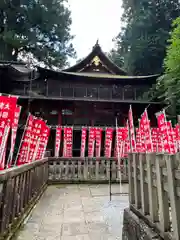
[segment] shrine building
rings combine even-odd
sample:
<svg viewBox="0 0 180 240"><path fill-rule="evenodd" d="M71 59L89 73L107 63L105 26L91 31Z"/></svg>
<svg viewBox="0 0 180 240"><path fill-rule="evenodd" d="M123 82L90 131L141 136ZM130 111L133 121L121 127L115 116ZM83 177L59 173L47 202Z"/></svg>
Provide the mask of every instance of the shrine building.
<svg viewBox="0 0 180 240"><path fill-rule="evenodd" d="M23 107L20 122L20 132L24 127L28 112L45 119L52 128L51 135L48 148L53 152L54 148L55 127L58 125L66 125L73 126L73 136L74 140L73 153L74 156L79 156L81 140L81 126L99 126L104 129L108 126L115 127L115 118L119 126L123 126L127 120L129 107L131 104L133 112L135 125L137 126L138 119L146 107L148 107L148 112L152 125L156 125L155 113L162 109L162 104L158 102L153 102L150 100L145 100L143 96L154 83L159 75L141 76L129 76L127 72L115 65L105 54L97 42L88 56L74 66L60 71L56 71L40 67L35 70L28 68L28 66L22 63L12 62L0 62L0 92L4 94L19 95L18 103Z"/></svg>

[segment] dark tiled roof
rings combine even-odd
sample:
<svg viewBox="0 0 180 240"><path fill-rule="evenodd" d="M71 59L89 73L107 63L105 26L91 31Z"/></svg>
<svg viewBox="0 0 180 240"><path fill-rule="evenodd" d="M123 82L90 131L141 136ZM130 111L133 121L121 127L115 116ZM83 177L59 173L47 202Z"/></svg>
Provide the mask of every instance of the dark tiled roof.
<svg viewBox="0 0 180 240"><path fill-rule="evenodd" d="M127 72L121 68L119 67L109 59L106 55L102 50L98 42L97 42L88 56L84 58L84 59L75 65L69 68L65 69L64 70L64 71L69 72L80 72L81 70L82 69L86 67L86 65L90 63L92 59L96 56L98 56L107 67L108 68L116 75L116 74L121 75L127 75Z"/></svg>
<svg viewBox="0 0 180 240"><path fill-rule="evenodd" d="M5 69L15 73L15 74L20 75L27 75L34 70L31 70L33 69L28 68L27 64L22 62L8 61L0 61L0 69Z"/></svg>

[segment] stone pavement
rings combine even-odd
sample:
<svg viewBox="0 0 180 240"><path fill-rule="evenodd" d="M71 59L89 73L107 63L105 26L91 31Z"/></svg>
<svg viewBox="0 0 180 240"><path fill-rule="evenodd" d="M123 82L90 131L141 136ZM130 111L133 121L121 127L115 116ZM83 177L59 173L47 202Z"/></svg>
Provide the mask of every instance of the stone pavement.
<svg viewBox="0 0 180 240"><path fill-rule="evenodd" d="M123 220L123 211L128 205L128 196L113 196L111 203L109 200L109 185L71 185L67 185L49 186L24 226L16 238L16 240L116 240L120 240L121 236ZM119 193L119 185L113 185L111 190L115 193ZM123 184L123 192L128 192L128 186Z"/></svg>

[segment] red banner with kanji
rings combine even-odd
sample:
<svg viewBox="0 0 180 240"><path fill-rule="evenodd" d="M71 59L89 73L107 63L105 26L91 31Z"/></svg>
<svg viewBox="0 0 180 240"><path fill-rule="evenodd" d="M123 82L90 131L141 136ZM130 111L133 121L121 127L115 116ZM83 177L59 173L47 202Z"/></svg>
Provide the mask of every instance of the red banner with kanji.
<svg viewBox="0 0 180 240"><path fill-rule="evenodd" d="M87 132L87 128L86 127L82 127L81 134L81 144L80 157L83 158L85 157L85 152L86 144Z"/></svg>
<svg viewBox="0 0 180 240"><path fill-rule="evenodd" d="M93 158L94 156L95 142L95 128L94 127L90 127L89 130L88 146L88 156L89 158Z"/></svg>
<svg viewBox="0 0 180 240"><path fill-rule="evenodd" d="M134 127L133 114L131 105L129 110L128 117L129 127L130 135L129 133L130 137L130 142L131 150L132 152L136 152L136 143L135 134Z"/></svg>
<svg viewBox="0 0 180 240"><path fill-rule="evenodd" d="M39 148L40 142L41 139L40 139L42 132L43 126L44 128L45 122L41 119L39 119L35 118L33 123L32 134L30 140L30 147L29 154L28 158L29 156L28 162L30 162L35 161L37 153Z"/></svg>
<svg viewBox="0 0 180 240"><path fill-rule="evenodd" d="M16 110L17 97L8 96L10 97L4 96L0 96L0 170L4 169L5 167L5 154L7 143L8 138L10 131L11 126L12 128L12 121L13 123L15 108Z"/></svg>
<svg viewBox="0 0 180 240"><path fill-rule="evenodd" d="M14 114L14 118L12 122L11 135L11 146L9 155L8 160L8 165L11 166L12 162L13 155L15 144L18 127L18 124L21 111L21 106L16 106Z"/></svg>
<svg viewBox="0 0 180 240"><path fill-rule="evenodd" d="M49 127L45 124L42 129L42 132L40 138L40 142L36 157L36 160L40 160L43 159L45 154L49 138L50 134L50 127Z"/></svg>
<svg viewBox="0 0 180 240"><path fill-rule="evenodd" d="M95 155L98 159L101 155L101 148L102 134L102 128L95 128Z"/></svg>
<svg viewBox="0 0 180 240"><path fill-rule="evenodd" d="M59 153L61 144L61 140L62 128L61 126L57 126L56 129L55 145L55 157L59 157Z"/></svg>
<svg viewBox="0 0 180 240"><path fill-rule="evenodd" d="M34 116L30 114L29 114L25 127L24 131L19 148L19 150L16 159L16 163L17 165L21 165L29 162L29 156L31 140L31 137L33 129Z"/></svg>
<svg viewBox="0 0 180 240"><path fill-rule="evenodd" d="M110 158L111 156L112 147L113 133L113 128L106 128L105 133L105 145L104 152L105 150L104 154L106 158Z"/></svg>
<svg viewBox="0 0 180 240"><path fill-rule="evenodd" d="M64 142L63 153L63 157L66 157L71 158L72 156L73 139L73 127L64 127Z"/></svg>
<svg viewBox="0 0 180 240"><path fill-rule="evenodd" d="M127 127L118 127L120 128L116 128L116 133L115 146L114 157L119 158L121 158L125 156L125 144L128 139L128 131Z"/></svg>
<svg viewBox="0 0 180 240"><path fill-rule="evenodd" d="M155 116L157 116L157 120L159 129L159 133L161 136L161 140L163 144L162 149L162 151L168 153L173 154L177 152L177 147L175 141L174 135L171 122L167 122L166 119L165 111L159 113Z"/></svg>
<svg viewBox="0 0 180 240"><path fill-rule="evenodd" d="M153 146L151 137L151 133L150 122L148 118L147 110L145 108L145 110L141 117L139 124L140 131L141 133L142 149L143 152L153 152Z"/></svg>

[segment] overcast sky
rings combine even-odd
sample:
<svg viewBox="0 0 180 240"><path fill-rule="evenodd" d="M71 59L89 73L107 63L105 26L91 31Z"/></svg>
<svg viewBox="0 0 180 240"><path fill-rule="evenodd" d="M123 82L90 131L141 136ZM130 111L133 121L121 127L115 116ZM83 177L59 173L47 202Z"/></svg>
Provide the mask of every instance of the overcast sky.
<svg viewBox="0 0 180 240"><path fill-rule="evenodd" d="M120 19L122 14L122 0L68 0L70 7L72 15L72 34L76 36L73 42L74 46L77 53L77 59L83 58L91 51L98 38L103 51L108 52L113 46L112 40L119 32L121 28L121 23ZM71 64L75 62L71 61Z"/></svg>

